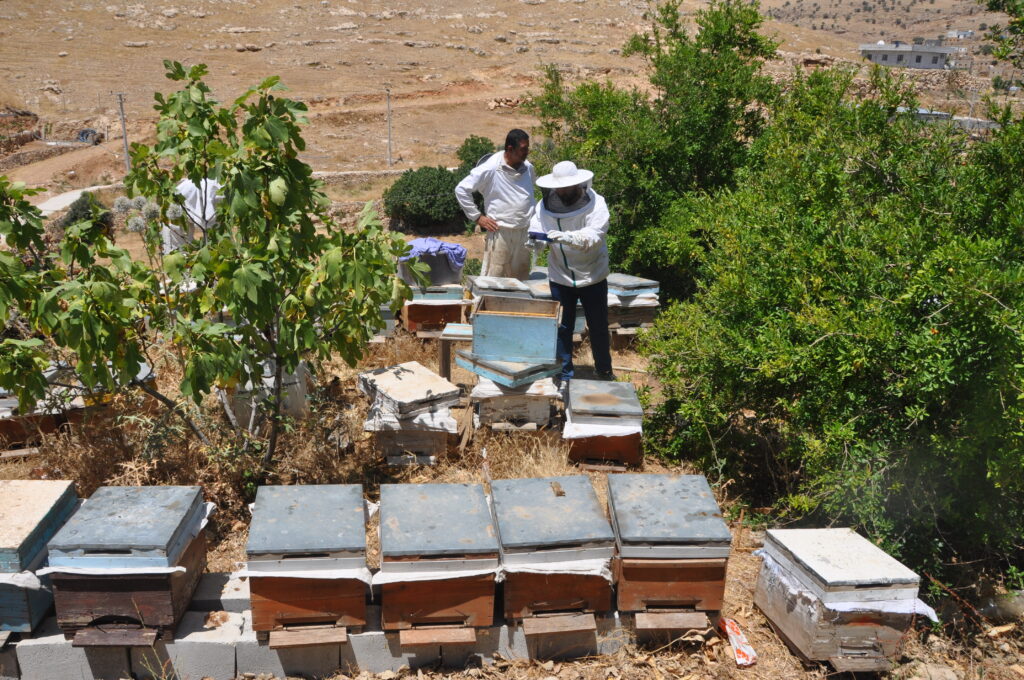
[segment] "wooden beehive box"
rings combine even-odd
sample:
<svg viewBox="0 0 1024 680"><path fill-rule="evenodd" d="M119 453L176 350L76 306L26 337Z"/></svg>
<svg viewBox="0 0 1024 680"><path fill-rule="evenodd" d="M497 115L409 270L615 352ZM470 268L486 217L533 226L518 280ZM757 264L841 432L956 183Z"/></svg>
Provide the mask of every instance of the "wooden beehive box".
<svg viewBox="0 0 1024 680"><path fill-rule="evenodd" d="M290 637L301 641L303 632L336 628L334 642L344 638L349 627L363 627L366 622L367 583L356 576L366 569L365 512L361 484L345 485L314 485L262 486L257 492L246 550L251 596L252 626L255 631L293 631L298 634ZM285 642L290 636L275 636ZM276 639L271 639L271 647L277 647ZM313 639L324 641L321 633Z"/></svg>
<svg viewBox="0 0 1024 680"><path fill-rule="evenodd" d="M359 375L359 385L362 391L374 401L374 407L400 418L409 418L422 413L456 405L459 401L460 389L455 385L417 362L413 361L364 373Z"/></svg>
<svg viewBox="0 0 1024 680"><path fill-rule="evenodd" d="M620 273L612 273L607 277L608 289L610 294L627 297L643 294L658 294L660 289L660 285L657 281Z"/></svg>
<svg viewBox="0 0 1024 680"><path fill-rule="evenodd" d="M553 300L550 288L550 284L546 277L546 271L542 276L535 279L533 278L523 283L530 289L531 298L541 300ZM586 325L585 313L583 308L582 303L577 303L573 334L578 335L582 333Z"/></svg>
<svg viewBox="0 0 1024 680"><path fill-rule="evenodd" d="M506 387L481 376L470 394L470 401L475 404L480 424L489 425L507 423L516 424L533 423L540 427L546 427L551 419L553 402L559 398L559 392L553 381L549 378L515 388Z"/></svg>
<svg viewBox="0 0 1024 680"><path fill-rule="evenodd" d="M4 480L0 484L0 633L30 633L52 607L52 594L32 575L23 572L33 572L46 564L46 544L72 514L78 502L73 483L68 481Z"/></svg>
<svg viewBox="0 0 1024 680"><path fill-rule="evenodd" d="M563 437L570 445L569 460L578 462L605 461L634 466L642 462L641 436L643 411L634 386L629 383L591 380L573 379L569 384L566 406L566 425L563 431Z"/></svg>
<svg viewBox="0 0 1024 680"><path fill-rule="evenodd" d="M600 612L612 609L612 587L607 577L593 573L573 573L566 565L583 566L583 562L610 560L614 553L614 535L588 477L581 475L542 478L497 480L492 482L492 496L505 574L504 589L505 615L511 619L521 619L549 612L567 613Z"/></svg>
<svg viewBox="0 0 1024 680"><path fill-rule="evenodd" d="M477 297L484 296L491 296L521 298L531 298L530 288L524 282L512 277L469 276L466 281L473 296Z"/></svg>
<svg viewBox="0 0 1024 680"><path fill-rule="evenodd" d="M554 375L561 371L561 364L553 360L546 363L536 363L493 360L481 358L466 350L456 350L456 361L457 365L501 385L509 387L520 387Z"/></svg>
<svg viewBox="0 0 1024 680"><path fill-rule="evenodd" d="M206 512L199 486L150 486L146 487L100 487L51 540L48 547L58 625L76 646L148 646L159 636L169 636L185 611L206 564L206 543L202 526ZM80 568L109 571L102 573L73 571Z"/></svg>
<svg viewBox="0 0 1024 680"><path fill-rule="evenodd" d="M548 364L555 361L560 308L556 301L490 296L483 296L472 314L473 333L472 354L479 359L540 364Z"/></svg>
<svg viewBox="0 0 1024 680"><path fill-rule="evenodd" d="M495 579L499 549L489 508L481 484L382 484L381 488L380 513L381 575L388 577L381 587L382 624L385 630L399 630L425 626L487 627L493 622ZM448 572L451 577L422 580L417 576L426 572Z"/></svg>
<svg viewBox="0 0 1024 680"><path fill-rule="evenodd" d="M758 577L754 601L780 635L795 652L807 661L829 661L840 671L880 671L888 669L904 635L913 623L919 580L916 574L850 528L767 530L764 547L765 559Z"/></svg>
<svg viewBox="0 0 1024 680"><path fill-rule="evenodd" d="M620 474L608 476L608 499L619 552L616 569L618 586L618 610L626 612L659 611L678 609L719 611L724 597L727 562L731 548L731 535L708 483L702 475L668 475Z"/></svg>
<svg viewBox="0 0 1024 680"><path fill-rule="evenodd" d="M440 299L421 299L405 302L402 312L403 321L407 330L413 333L423 331L429 332L440 331L449 323L462 323L466 303L460 300Z"/></svg>

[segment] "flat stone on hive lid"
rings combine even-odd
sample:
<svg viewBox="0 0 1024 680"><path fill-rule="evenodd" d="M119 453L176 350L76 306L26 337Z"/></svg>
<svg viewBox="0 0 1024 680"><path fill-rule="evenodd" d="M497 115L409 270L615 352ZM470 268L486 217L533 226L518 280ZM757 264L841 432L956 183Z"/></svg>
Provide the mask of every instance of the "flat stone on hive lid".
<svg viewBox="0 0 1024 680"><path fill-rule="evenodd" d="M654 545L667 546L704 546L706 550L676 557L720 557L728 555L731 536L711 489L703 475L616 474L608 476L609 506L624 555L634 546Z"/></svg>
<svg viewBox="0 0 1024 680"><path fill-rule="evenodd" d="M635 388L631 383L608 381L574 379L569 382L568 405L574 415L632 418L642 417L643 413Z"/></svg>
<svg viewBox="0 0 1024 680"><path fill-rule="evenodd" d="M830 528L826 529L773 529L766 532L765 547L769 554L779 558L790 560L801 568L826 589L881 587L894 586L917 586L919 578L916 574L873 543L849 528Z"/></svg>
<svg viewBox="0 0 1024 680"><path fill-rule="evenodd" d="M614 542L614 535L588 477L581 475L542 478L494 480L491 485L496 518L503 551L521 551L592 547L611 547Z"/></svg>
<svg viewBox="0 0 1024 680"><path fill-rule="evenodd" d="M365 532L365 512L361 484L342 485L307 485L263 486L258 489L246 549L247 555L289 555L315 553L346 554L364 554L366 545Z"/></svg>
<svg viewBox="0 0 1024 680"><path fill-rule="evenodd" d="M201 489L197 486L144 486L140 487L101 487L82 506L49 543L50 566L97 566L91 557L103 558L105 566L173 566L190 539L196 534L204 513Z"/></svg>
<svg viewBox="0 0 1024 680"><path fill-rule="evenodd" d="M380 523L381 551L384 559L400 557L457 557L463 555L496 555L499 549L490 512L481 484L381 484Z"/></svg>
<svg viewBox="0 0 1024 680"><path fill-rule="evenodd" d="M52 537L74 510L77 499L73 483L69 481L55 480L0 480L0 572L19 572L30 568L38 553L44 549L47 541Z"/></svg>

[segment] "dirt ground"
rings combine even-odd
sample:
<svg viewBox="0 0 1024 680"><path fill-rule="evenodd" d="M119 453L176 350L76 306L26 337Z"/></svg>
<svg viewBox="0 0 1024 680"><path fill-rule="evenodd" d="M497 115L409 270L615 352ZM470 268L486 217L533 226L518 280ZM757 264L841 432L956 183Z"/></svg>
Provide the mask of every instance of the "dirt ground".
<svg viewBox="0 0 1024 680"><path fill-rule="evenodd" d="M116 180L124 173L115 91L124 93L130 141L150 141L153 128L152 93L172 89L163 75L162 59L210 65L209 83L221 100L229 100L269 75L279 74L292 95L310 106L304 158L316 171L383 170L387 165L387 90L393 118L393 166L399 169L431 164L453 165L456 147L472 133L500 140L510 127L532 129L536 121L518 107L523 97L536 89L543 64L555 64L570 81L606 79L624 86L642 86L643 64L638 58L625 59L618 53L627 37L647 27L644 0L517 0L489 7L462 0L416 5L364 0L202 0L186 3L150 1L106 4L85 0L51 3L5 0L0 3L0 104L22 107L37 113L49 139L68 140L87 127L105 134L109 142L95 148L82 148L6 171L15 179L48 189L48 195ZM848 0L834 0L824 9L807 1L767 0L764 7L780 16L764 29L782 41L780 57L769 70L786 79L795 67L836 59L860 63L857 44L876 41L888 21L887 39L932 36L944 26L959 28L998 18L978 11L975 0L932 0L934 4L909 0L907 6L880 4L877 12L856 12ZM929 104L966 113L972 101L989 88L989 71L978 67L979 77L918 73ZM806 19L827 11L837 14L833 30ZM687 0L683 9L691 13L703 3ZM842 4L851 5L847 22Z"/></svg>

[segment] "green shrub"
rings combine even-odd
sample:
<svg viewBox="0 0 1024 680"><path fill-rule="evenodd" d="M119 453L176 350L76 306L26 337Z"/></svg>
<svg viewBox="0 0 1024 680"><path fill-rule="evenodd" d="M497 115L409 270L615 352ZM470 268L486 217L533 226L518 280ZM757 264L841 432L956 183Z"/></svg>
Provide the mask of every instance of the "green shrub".
<svg viewBox="0 0 1024 680"><path fill-rule="evenodd" d="M482 269L482 261L478 258L467 258L462 271L463 276L476 276L480 274Z"/></svg>
<svg viewBox="0 0 1024 680"><path fill-rule="evenodd" d="M94 223L95 227L102 228L106 236L111 235L114 222L113 214L90 192L85 191L69 207L67 211L57 224L62 229L78 223L87 221Z"/></svg>
<svg viewBox="0 0 1024 680"><path fill-rule="evenodd" d="M397 220L406 228L415 230L439 226L448 226L463 215L453 191L461 178L443 167L437 167L425 167L407 171L385 192L383 197L386 214L393 219Z"/></svg>
<svg viewBox="0 0 1024 680"><path fill-rule="evenodd" d="M1009 124L990 141L974 144L951 128L921 124L897 107L913 110L917 102L895 77L876 69L871 93L855 93L850 73L823 70L797 79L774 112L772 125L752 147L750 165L738 175L736 188L687 202L672 218L678 243L701 233L698 291L690 301L667 308L642 344L667 398L648 430L667 456L698 458L706 470L737 480L751 505L771 505L790 517L851 523L918 567L941 570L943 564L988 559L994 565L1019 560L1024 542L1024 246L1024 123Z"/></svg>
<svg viewBox="0 0 1024 680"><path fill-rule="evenodd" d="M586 83L568 88L556 67L548 67L542 93L533 99L532 107L540 119L542 132L555 143L551 154L538 147L538 166L568 158L595 173L594 188L607 199L612 215L608 248L615 267L653 275L644 247L633 252L630 247L657 225L676 198L690 191L710 190L732 184L734 171L745 163L748 145L763 129L765 108L776 93L770 78L761 73L762 64L775 54L776 43L757 32L763 20L756 4L740 0L713 0L707 8L695 12L696 31L690 32L680 13L679 0L671 0L657 7L650 32L631 38L623 54L639 54L646 60L653 99L646 91L622 89L611 84Z"/></svg>
<svg viewBox="0 0 1024 680"><path fill-rule="evenodd" d="M457 174L461 177L468 173L472 168L476 166L481 158L485 155L494 153L498 147L489 139L481 136L471 135L465 139L459 148L456 154L460 162L460 167Z"/></svg>

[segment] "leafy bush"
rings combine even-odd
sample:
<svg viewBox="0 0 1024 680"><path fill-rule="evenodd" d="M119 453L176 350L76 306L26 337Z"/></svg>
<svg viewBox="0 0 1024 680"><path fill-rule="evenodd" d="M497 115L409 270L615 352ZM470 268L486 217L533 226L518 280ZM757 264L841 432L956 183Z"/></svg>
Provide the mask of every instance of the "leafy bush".
<svg viewBox="0 0 1024 680"><path fill-rule="evenodd" d="M468 173L471 169L477 165L479 160L485 155L494 153L498 147L489 139L481 136L471 135L465 139L459 148L456 154L460 162L460 166L457 174L461 177Z"/></svg>
<svg viewBox="0 0 1024 680"><path fill-rule="evenodd" d="M388 216L400 222L407 228L415 230L440 225L446 225L460 218L462 213L453 191L461 178L457 175L438 165L438 167L426 167L406 171L383 195L384 207Z"/></svg>
<svg viewBox="0 0 1024 680"><path fill-rule="evenodd" d="M774 113L773 124L752 148L750 165L738 174L737 187L676 205L671 217L679 244L700 233L705 249L695 257L702 281L693 299L666 309L643 344L667 397L651 427L668 456L697 456L706 468L744 483L751 504L776 504L784 514L852 523L919 567L933 568L967 559L1019 560L1024 533L1024 264L1024 186L1024 123L1008 124L992 141L973 145L955 129L920 124L897 107L913 110L917 103L900 82L876 69L870 94L855 94L850 73L824 70L797 79Z"/></svg>
<svg viewBox="0 0 1024 680"><path fill-rule="evenodd" d="M114 221L113 214L90 192L85 191L69 207L66 213L57 225L62 229L84 221L95 222L108 236L112 234Z"/></svg>

